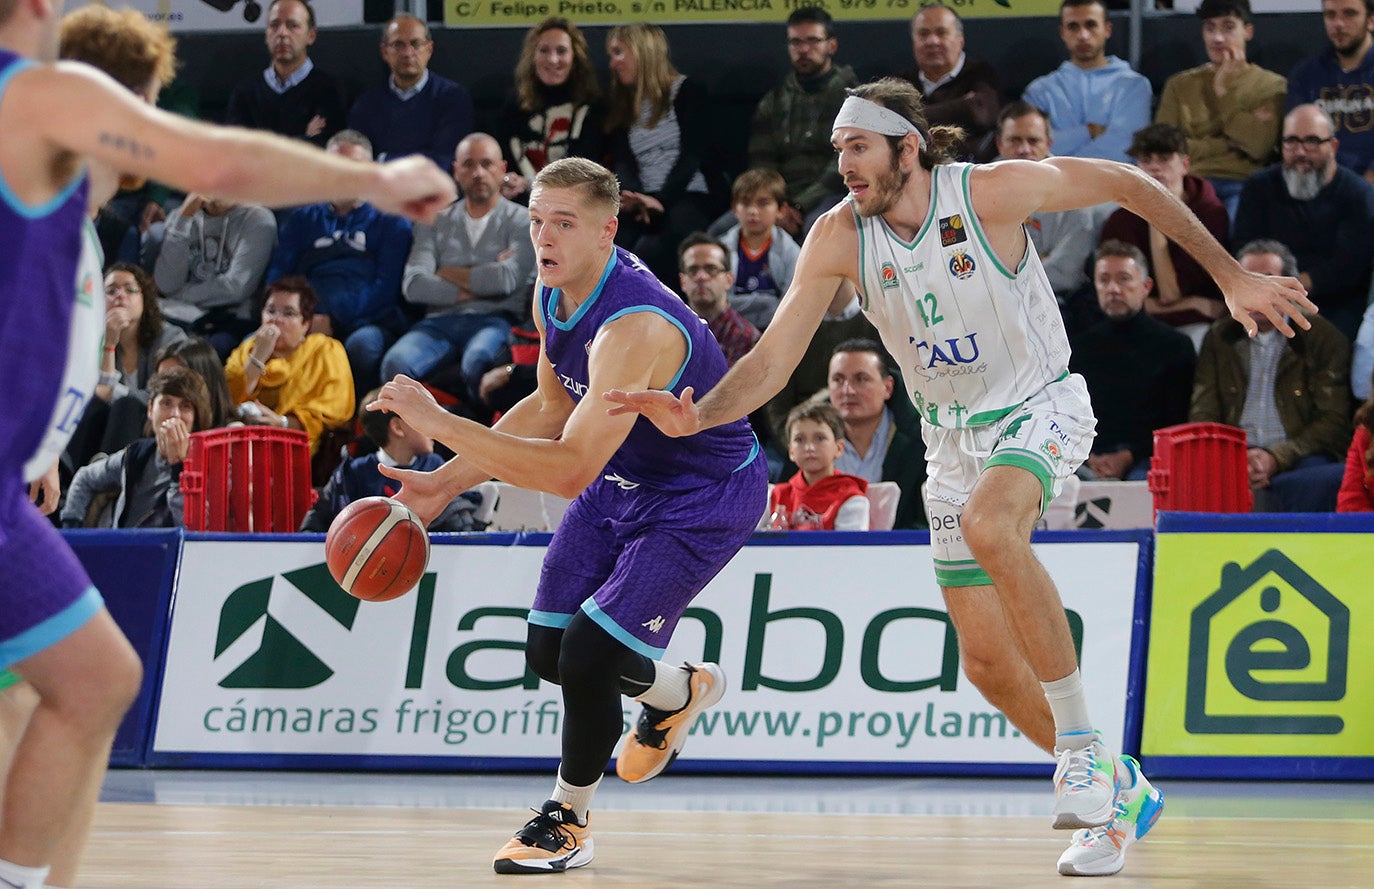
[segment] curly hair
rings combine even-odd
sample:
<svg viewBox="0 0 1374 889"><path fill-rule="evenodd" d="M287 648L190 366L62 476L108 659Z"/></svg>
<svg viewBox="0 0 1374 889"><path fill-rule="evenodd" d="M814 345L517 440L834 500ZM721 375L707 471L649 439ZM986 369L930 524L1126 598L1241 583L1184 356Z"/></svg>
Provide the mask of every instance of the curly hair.
<svg viewBox="0 0 1374 889"><path fill-rule="evenodd" d="M59 56L64 59L84 62L104 71L129 90L146 98L146 91L152 80L164 85L176 77L176 42L165 26L152 23L140 12L130 9L116 11L104 6L91 4L73 11L61 19Z"/></svg>
<svg viewBox="0 0 1374 889"><path fill-rule="evenodd" d="M560 16L549 16L533 26L526 33L514 74L519 106L523 112L532 113L545 108L548 104L544 95L546 87L540 82L535 72L535 60L537 45L541 37L550 31L562 31L571 39L572 63L568 78L569 98L575 104L588 104L599 98L600 91L595 70L590 59L588 43L582 31L568 19Z"/></svg>
<svg viewBox="0 0 1374 889"><path fill-rule="evenodd" d="M965 133L961 127L942 125L931 127L928 122L921 93L908 80L892 77L886 77L848 90L848 94L872 101L899 114L914 125L926 143L919 153L919 160L923 169L932 170L936 165L953 161L965 138ZM895 158L900 155L902 136L885 136Z"/></svg>
<svg viewBox="0 0 1374 889"><path fill-rule="evenodd" d="M160 292L152 275L137 264L126 262L115 262L105 269L105 278L116 272L124 272L131 275L138 284L143 298L143 310L138 322L137 340L140 351L148 350L156 343L162 332L164 324L164 318L160 308Z"/></svg>

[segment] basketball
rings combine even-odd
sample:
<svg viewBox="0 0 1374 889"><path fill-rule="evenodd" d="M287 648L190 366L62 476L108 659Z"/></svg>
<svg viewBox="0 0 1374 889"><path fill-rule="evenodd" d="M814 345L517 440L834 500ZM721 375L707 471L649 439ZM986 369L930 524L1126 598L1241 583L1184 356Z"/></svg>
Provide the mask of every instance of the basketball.
<svg viewBox="0 0 1374 889"><path fill-rule="evenodd" d="M403 595L417 584L427 565L429 554L429 539L425 526L408 507L390 498L375 496L356 500L343 509L331 524L325 542L326 559L329 571L340 587L355 597L367 601L387 601Z"/></svg>

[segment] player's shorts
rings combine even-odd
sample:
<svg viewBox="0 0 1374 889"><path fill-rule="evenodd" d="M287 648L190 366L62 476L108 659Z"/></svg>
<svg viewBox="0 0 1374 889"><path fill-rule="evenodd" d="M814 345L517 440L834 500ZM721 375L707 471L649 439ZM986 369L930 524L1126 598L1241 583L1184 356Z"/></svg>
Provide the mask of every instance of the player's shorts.
<svg viewBox="0 0 1374 889"><path fill-rule="evenodd" d="M748 541L767 504L767 465L761 454L724 481L686 492L661 491L605 478L597 480L573 501L560 523L544 559L538 590L529 617L530 624L565 628L579 609L632 651L660 660L678 621L692 600Z"/></svg>
<svg viewBox="0 0 1374 889"><path fill-rule="evenodd" d="M937 583L949 587L991 584L987 574L977 563L962 536L961 512L982 472L989 466L1004 465L1021 467L1035 475L1042 485L1041 513L1061 491L1064 481L1089 457L1096 423L1084 379L1075 373L1050 384L998 422L985 426L953 429L923 425L928 467L926 502Z"/></svg>
<svg viewBox="0 0 1374 889"><path fill-rule="evenodd" d="M0 484L0 516L4 523L0 535L0 631L0 670L54 645L86 623L103 608L103 601L76 557L53 526L28 499L27 492L17 476Z"/></svg>

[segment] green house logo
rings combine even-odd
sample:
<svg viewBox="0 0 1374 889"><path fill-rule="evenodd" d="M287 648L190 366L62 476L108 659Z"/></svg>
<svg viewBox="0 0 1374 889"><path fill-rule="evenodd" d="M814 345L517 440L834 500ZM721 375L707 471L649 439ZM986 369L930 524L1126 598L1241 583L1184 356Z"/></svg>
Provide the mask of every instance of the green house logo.
<svg viewBox="0 0 1374 889"><path fill-rule="evenodd" d="M1219 588L1191 613L1185 727L1192 734L1340 734L1345 724L1341 716L1321 713L1320 702L1342 701L1346 694L1350 623L1350 608L1280 551L1270 549L1245 568L1230 562L1222 568Z"/></svg>
<svg viewBox="0 0 1374 889"><path fill-rule="evenodd" d="M261 640L258 649L229 672L218 684L225 689L306 689L321 684L334 674L334 670L304 644L295 633L272 613L273 588L276 578L268 577L242 585L229 594L220 612L214 655L217 660L241 637L261 627ZM303 595L316 604L323 614L351 631L361 601L344 592L329 575L326 565L322 563L280 575L289 587L289 591L278 588L278 595Z"/></svg>

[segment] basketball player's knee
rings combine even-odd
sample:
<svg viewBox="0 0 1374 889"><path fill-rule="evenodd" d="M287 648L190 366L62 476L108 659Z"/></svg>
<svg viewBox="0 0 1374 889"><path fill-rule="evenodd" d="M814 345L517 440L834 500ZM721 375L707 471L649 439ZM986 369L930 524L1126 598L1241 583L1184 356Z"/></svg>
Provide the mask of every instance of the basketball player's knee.
<svg viewBox="0 0 1374 889"><path fill-rule="evenodd" d="M1011 529L1005 518L994 511L972 508L966 508L961 518L961 529L965 542L979 563L985 565L990 561L996 561L1000 552L1012 538Z"/></svg>
<svg viewBox="0 0 1374 889"><path fill-rule="evenodd" d="M998 699L999 693L1010 687L1014 673L1012 659L1014 649L998 651L986 646L962 645L960 654L963 671L970 682L989 700Z"/></svg>
<svg viewBox="0 0 1374 889"><path fill-rule="evenodd" d="M559 662L562 634L551 632L536 632L547 628L530 627L525 650L527 665L539 678L556 685L560 684Z"/></svg>

